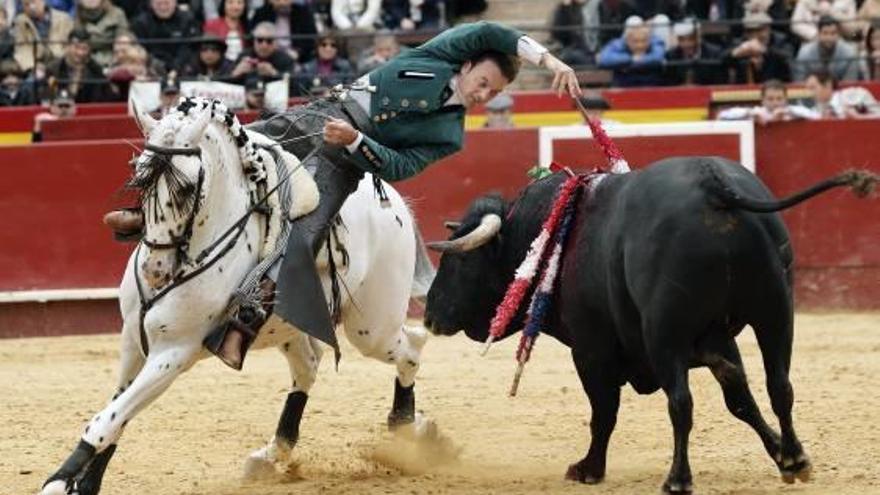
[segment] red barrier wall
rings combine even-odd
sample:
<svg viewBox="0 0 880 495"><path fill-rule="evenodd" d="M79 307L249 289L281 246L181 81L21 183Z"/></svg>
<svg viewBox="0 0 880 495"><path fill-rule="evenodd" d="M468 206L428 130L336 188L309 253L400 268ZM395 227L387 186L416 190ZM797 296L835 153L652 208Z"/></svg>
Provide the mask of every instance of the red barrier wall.
<svg viewBox="0 0 880 495"><path fill-rule="evenodd" d="M116 286L132 246L114 243L99 221L105 211L126 203L117 193L130 172L126 163L133 151L127 142L103 141L49 143L0 149L0 274L0 291ZM880 200L855 200L845 192L833 192L790 210L784 217L790 229L797 258L797 303L803 308L880 309ZM419 177L396 184L410 199L427 240L446 237L441 221L459 218L474 196L496 189L510 198L529 181L524 173L538 161L537 130L531 129L504 131L469 131L464 151L432 166ZM784 195L848 167L867 167L880 173L880 166L869 143L880 134L879 121L833 121L783 124L757 130L757 172L777 195ZM104 331L116 330L118 321L113 304L101 301L84 303L0 304L0 336L68 333L77 328ZM736 152L735 140L715 136L721 141L649 139L642 142L620 140L623 150L635 165L674 154ZM582 143L562 141L558 152L570 163L592 165L602 162L598 153L582 153Z"/></svg>

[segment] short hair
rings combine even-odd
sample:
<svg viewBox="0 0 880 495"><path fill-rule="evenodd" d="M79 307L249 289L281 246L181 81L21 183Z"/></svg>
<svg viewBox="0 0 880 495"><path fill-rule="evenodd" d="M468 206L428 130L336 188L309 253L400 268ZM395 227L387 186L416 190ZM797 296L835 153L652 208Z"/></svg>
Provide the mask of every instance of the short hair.
<svg viewBox="0 0 880 495"><path fill-rule="evenodd" d="M771 79L764 82L761 88L761 97L764 97L767 91L772 90L780 90L787 95L787 89L784 83L777 79Z"/></svg>
<svg viewBox="0 0 880 495"><path fill-rule="evenodd" d="M257 31L271 31L273 37L277 34L276 27L274 23L269 21L262 21L255 25L251 31L251 35L254 36Z"/></svg>
<svg viewBox="0 0 880 495"><path fill-rule="evenodd" d="M477 55L468 60L472 65L476 65L484 61L491 61L499 68L502 74L509 82L513 82L517 77L520 67L519 59L501 52L493 50L488 50Z"/></svg>
<svg viewBox="0 0 880 495"><path fill-rule="evenodd" d="M827 14L821 16L818 21L817 25L818 31L825 27L830 26L836 26L839 30L840 25L838 20L832 16Z"/></svg>
<svg viewBox="0 0 880 495"><path fill-rule="evenodd" d="M810 72L807 78L814 77L821 85L825 86L830 83L833 89L837 89L838 83L837 79L834 76L827 68L821 68Z"/></svg>

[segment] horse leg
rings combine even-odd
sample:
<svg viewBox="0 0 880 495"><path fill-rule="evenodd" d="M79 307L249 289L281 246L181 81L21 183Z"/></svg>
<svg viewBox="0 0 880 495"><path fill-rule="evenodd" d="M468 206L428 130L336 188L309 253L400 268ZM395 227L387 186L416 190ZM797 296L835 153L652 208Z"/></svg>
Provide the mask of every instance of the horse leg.
<svg viewBox="0 0 880 495"><path fill-rule="evenodd" d="M404 324L401 327L397 337L388 344L383 357L386 361L396 363L398 375L395 380L394 396L391 410L387 419L388 429L393 430L405 425L414 424L416 420L414 385L415 377L420 365L421 352L427 339L427 332L422 327L411 327ZM416 428L422 427L425 425L415 424Z"/></svg>
<svg viewBox="0 0 880 495"><path fill-rule="evenodd" d="M291 453L298 439L300 424L310 388L314 384L323 352L318 341L302 332L295 330L290 340L281 345L279 349L288 361L292 380L291 390L288 395L277 426L275 434L266 445L251 453L247 459L244 470L244 479L259 479L275 473L277 465L284 472L288 472L292 465Z"/></svg>
<svg viewBox="0 0 880 495"><path fill-rule="evenodd" d="M49 477L40 495L94 495L98 493L104 471L116 448L116 444L129 420L164 392L182 371L189 368L198 356L199 347L185 348L172 348L151 354L145 362L132 356L132 348L123 346L127 359L123 359L119 391L105 408L96 414L86 427L76 448L55 474ZM131 373L136 375L131 382Z"/></svg>

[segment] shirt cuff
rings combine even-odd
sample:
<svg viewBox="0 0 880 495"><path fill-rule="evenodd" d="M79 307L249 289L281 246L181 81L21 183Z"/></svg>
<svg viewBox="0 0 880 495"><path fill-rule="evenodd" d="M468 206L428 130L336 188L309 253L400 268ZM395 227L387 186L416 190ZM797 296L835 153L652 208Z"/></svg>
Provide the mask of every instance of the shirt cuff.
<svg viewBox="0 0 880 495"><path fill-rule="evenodd" d="M345 146L347 150L350 154L354 154L363 140L363 135L359 130L357 133L357 138L350 144Z"/></svg>
<svg viewBox="0 0 880 495"><path fill-rule="evenodd" d="M546 48L530 37L525 35L519 38L517 46L517 55L522 59L526 60L532 64L538 66L540 63L543 55L549 51Z"/></svg>

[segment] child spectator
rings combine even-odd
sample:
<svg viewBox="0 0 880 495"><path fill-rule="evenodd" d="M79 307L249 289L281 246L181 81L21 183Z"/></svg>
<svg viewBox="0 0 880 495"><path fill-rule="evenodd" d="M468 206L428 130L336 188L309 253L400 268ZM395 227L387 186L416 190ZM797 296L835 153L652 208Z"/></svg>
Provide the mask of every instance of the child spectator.
<svg viewBox="0 0 880 495"><path fill-rule="evenodd" d="M128 32L129 28L128 22L123 11L112 4L110 0L78 0L77 9L74 20L75 28L88 31L92 58L102 67L108 67L112 61L112 44L117 35Z"/></svg>
<svg viewBox="0 0 880 495"><path fill-rule="evenodd" d="M22 12L16 16L14 22L15 45L14 57L23 71L32 71L38 68L36 76L39 80L43 76L39 73L47 63L62 56L64 51L64 43L73 28L73 20L67 13L46 7L45 0L22 0Z"/></svg>
<svg viewBox="0 0 880 495"><path fill-rule="evenodd" d="M296 62L302 63L312 58L314 54L314 36L318 33L313 12L308 3L290 0L269 0L256 11L251 22L253 27L252 34L257 26L265 22L271 24L278 47Z"/></svg>
<svg viewBox="0 0 880 495"><path fill-rule="evenodd" d="M234 62L244 50L247 37L246 33L248 5L247 0L222 0L219 5L219 17L206 21L203 28L204 34L211 34L225 41L226 48L225 58Z"/></svg>
<svg viewBox="0 0 880 495"><path fill-rule="evenodd" d="M663 41L658 37L652 35L649 27L639 16L632 16L626 20L624 33L623 37L613 40L603 48L598 57L598 67L613 70L613 85L621 87L652 86L662 85L663 81L663 69L665 50Z"/></svg>
<svg viewBox="0 0 880 495"><path fill-rule="evenodd" d="M54 86L65 89L68 95L80 103L106 101L108 97L108 83L103 73L103 69L91 58L89 33L82 29L74 29L69 35L63 57L50 63L46 69L50 87Z"/></svg>
<svg viewBox="0 0 880 495"><path fill-rule="evenodd" d="M838 80L857 80L859 76L859 63L856 49L848 43L840 39L840 24L836 19L830 16L823 16L818 22L819 30L816 40L802 45L798 53L794 68L796 80L803 81L808 73L820 69L828 70Z"/></svg>
<svg viewBox="0 0 880 495"><path fill-rule="evenodd" d="M811 105L807 105L816 113L819 118L829 119L830 118L838 118L842 116L839 108L835 108L831 103L834 93L837 88L837 80L826 70L818 70L811 73L805 80L805 87L811 92Z"/></svg>
<svg viewBox="0 0 880 495"><path fill-rule="evenodd" d="M716 116L720 120L739 120L750 119L763 126L773 122L779 122L800 119L815 119L819 117L817 113L801 105L789 105L787 97L787 90L783 82L778 80L768 80L761 87L761 105L752 108L736 107L723 110Z"/></svg>
<svg viewBox="0 0 880 495"><path fill-rule="evenodd" d="M13 106L32 105L38 103L34 93L32 85L24 84L24 80L22 72L17 63L12 59L0 60L0 106Z"/></svg>
<svg viewBox="0 0 880 495"><path fill-rule="evenodd" d="M199 37L201 33L200 26L196 21L192 14L179 8L176 0L150 0L150 8L140 14L132 21L131 26L134 33L150 54L156 59L162 62L168 71L177 70L190 60L194 51L192 44L192 40Z"/></svg>

